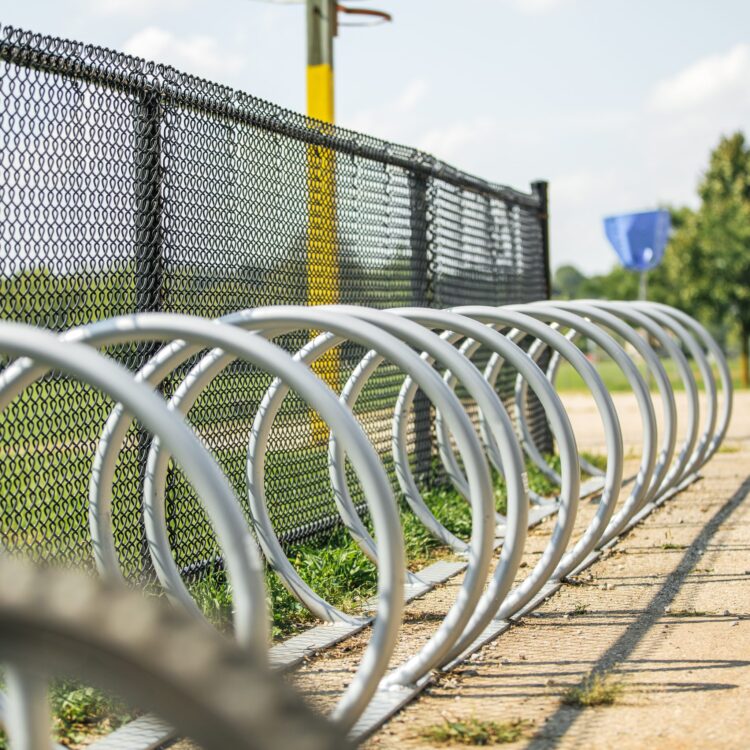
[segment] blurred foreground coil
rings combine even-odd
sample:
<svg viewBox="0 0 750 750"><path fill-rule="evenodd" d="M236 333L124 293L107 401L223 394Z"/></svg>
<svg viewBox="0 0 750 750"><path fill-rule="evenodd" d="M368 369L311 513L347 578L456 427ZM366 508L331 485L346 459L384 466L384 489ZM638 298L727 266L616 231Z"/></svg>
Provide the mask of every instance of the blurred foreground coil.
<svg viewBox="0 0 750 750"><path fill-rule="evenodd" d="M62 612L41 609L36 620L24 611L36 600L14 596L10 579L0 568L0 627L17 635L4 639L0 658L10 663L4 714L14 748L50 748L43 684L47 676L75 669L75 657L89 649L111 665L110 685L131 697L140 677L148 708L209 747L266 747L265 735L286 747L325 747L347 732L362 737L422 689L433 670L450 668L552 593L564 579L591 563L604 547L692 479L720 445L731 417L732 387L727 362L709 333L688 315L660 304L581 301L495 307L467 306L445 310L406 308L385 311L353 306L259 308L244 310L215 321L170 314L143 314L106 320L58 335L21 325L0 322L0 353L14 359L0 374L0 411L49 371L63 372L108 394L117 403L100 432L89 484L89 521L96 565L106 584L101 601L82 585L80 597L67 597L72 648L65 637L46 639L49 652L68 652L44 661L29 656L49 617L50 633ZM126 588L111 523L116 467L134 419L152 435L143 485L143 515L150 559L162 588L184 618L204 619L173 557L165 508L167 469L173 459L193 486L215 530L232 589L237 653L246 658L247 688L238 688L233 698L270 706L266 712L249 712L246 725L218 709L219 700L210 687L223 673L231 647L211 645L222 657L203 659L206 680L184 700L170 693L171 666L155 659L150 672L141 664L119 664L117 634L82 625L101 621L104 603ZM271 521L264 492L267 442L286 398L293 394L305 401L329 433L328 462L333 497L345 528L379 571L374 616L353 616L338 609L307 585L286 555ZM282 668L369 625L370 639L358 669L327 722L317 720L308 737L294 735L296 724L276 728L284 702L276 682L259 678L269 664L269 623L263 574L263 556L302 605L327 625L270 649L270 665ZM237 361L250 363L272 378L247 435L246 498L238 498L218 464L183 418L210 384ZM391 443L396 482L410 508L432 535L467 561L435 566L416 575L407 571L396 494L381 459L355 415L357 399L383 361L399 369L403 382L393 415ZM471 507L472 528L469 540L459 539L434 516L421 494L410 451L409 430L418 391L433 404L439 460L449 480ZM460 571L466 571L455 601L428 642L404 663L388 669L399 635L405 602ZM607 462L603 471L581 459L570 420L554 387L561 362L567 362L589 388L602 422ZM581 340L594 345L618 366L636 398L642 426L640 461L634 477L624 477L623 437L616 407L594 365L578 345ZM337 394L314 373L330 349L354 343L366 351ZM559 456L559 470L547 463L525 419L529 388L543 407ZM535 566L515 585L530 522L555 514L547 545ZM145 748L174 733L170 725L154 720L147 738L126 726L95 746ZM152 358L135 376L97 351L116 345L154 346ZM554 498L529 492L525 465L528 458L559 488ZM601 495L596 511L580 535L574 536L579 500L595 492ZM293 356L272 340L312 330L317 335ZM505 369L517 380L510 415L499 395L496 384ZM491 470L501 473L507 490L507 515L496 514ZM664 361L671 358L686 395L686 409L680 413ZM353 479L362 490L373 534L352 495ZM164 400L159 388L178 372L187 372ZM211 635L198 626L190 636L200 650ZM257 732L245 742L218 740L251 729ZM57 584L36 573L26 573L46 591ZM648 384L652 378L662 403L658 414ZM216 721L215 745L210 744L204 729ZM694 361L703 389L702 399L688 356ZM305 719L289 697L296 722ZM581 467L594 479L581 485Z"/></svg>

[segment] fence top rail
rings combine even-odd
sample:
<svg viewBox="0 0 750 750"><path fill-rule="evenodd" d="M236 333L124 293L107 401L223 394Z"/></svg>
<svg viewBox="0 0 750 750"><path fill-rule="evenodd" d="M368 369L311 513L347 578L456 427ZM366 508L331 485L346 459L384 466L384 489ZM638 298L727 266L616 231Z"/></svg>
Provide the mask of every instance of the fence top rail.
<svg viewBox="0 0 750 750"><path fill-rule="evenodd" d="M62 76L70 79L92 83L128 93L157 96L163 101L219 116L354 157L358 157L401 168L417 176L437 179L456 187L498 199L508 204L540 209L540 198L536 192L528 193L484 180L464 172L424 152L312 119L246 93L181 72L172 67L152 62L106 48L28 31L0 23L0 61Z"/></svg>

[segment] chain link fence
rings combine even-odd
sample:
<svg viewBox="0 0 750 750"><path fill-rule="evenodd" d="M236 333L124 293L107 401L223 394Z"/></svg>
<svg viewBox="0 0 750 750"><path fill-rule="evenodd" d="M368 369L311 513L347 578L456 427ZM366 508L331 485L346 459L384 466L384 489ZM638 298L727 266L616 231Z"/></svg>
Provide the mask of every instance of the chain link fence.
<svg viewBox="0 0 750 750"><path fill-rule="evenodd" d="M98 319L140 311L167 311L216 317L242 308L276 304L351 303L383 308L408 305L505 304L549 297L546 184L536 182L530 194L482 181L418 151L311 120L240 92L106 49L5 27L0 34L0 297L2 317L61 330ZM87 521L87 483L98 436L113 404L97 392L56 374L36 383L4 411L0 425L1 544L9 549L29 549L36 557L90 562L91 552ZM271 518L285 543L307 538L338 523L327 473L326 436L316 431L308 406L290 395L269 439L266 479ZM270 378L247 364L236 363L215 380L189 413L192 425L219 460L241 498L246 493L245 466L248 432ZM133 577L148 574L139 500L149 435L133 427L118 469L113 521L123 564ZM171 467L166 493L173 552L183 569L200 572L217 554L214 536L179 467ZM357 414L389 468L390 420L402 377L396 369L383 364L356 404ZM428 402L419 398L409 434L414 463L426 482L441 481L433 472L434 443ZM333 385L342 385L363 352L347 344L320 374ZM131 370L140 368L157 346L108 351ZM530 420L539 446L551 447L541 410L532 401ZM178 385L192 361L162 385L166 396ZM290 336L279 343L296 352L306 339Z"/></svg>

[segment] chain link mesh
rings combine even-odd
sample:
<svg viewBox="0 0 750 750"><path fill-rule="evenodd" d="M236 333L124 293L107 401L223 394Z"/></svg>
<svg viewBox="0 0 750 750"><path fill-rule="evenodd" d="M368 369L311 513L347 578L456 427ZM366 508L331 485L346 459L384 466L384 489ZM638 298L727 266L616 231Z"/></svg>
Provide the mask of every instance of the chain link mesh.
<svg viewBox="0 0 750 750"><path fill-rule="evenodd" d="M408 305L501 304L549 297L545 226L546 195L522 192L481 181L418 151L316 122L240 92L117 52L4 27L0 36L0 189L1 243L0 295L3 317L60 330L99 319L139 311L167 311L213 317L257 305L344 302L383 308ZM86 500L95 442L113 404L101 394L54 372L29 388L0 416L0 495L3 499L0 539L8 549L29 549L37 557L91 562ZM290 395L277 421L268 447L266 483L272 519L284 542L306 538L337 523L327 472L325 434L317 432L308 405ZM201 396L189 415L190 421L223 466L241 498L246 494L245 457L249 427L270 378L244 362L230 365ZM123 566L132 577L148 573L138 498L150 439L136 424L130 431L118 468L113 522ZM177 467L170 467L167 494L169 528L177 563L187 570L200 571L217 553L214 537L193 493ZM360 398L355 411L389 466L390 418L401 381L397 369L383 364ZM429 476L434 450L429 404L419 396L411 429L411 446L418 473ZM347 344L317 367L330 384L341 386L363 352ZM154 346L119 347L108 352L131 369L138 369L155 350ZM539 406L532 403L532 423L540 445L550 442ZM309 331L279 341L293 352L309 338ZM168 396L194 359L162 385Z"/></svg>

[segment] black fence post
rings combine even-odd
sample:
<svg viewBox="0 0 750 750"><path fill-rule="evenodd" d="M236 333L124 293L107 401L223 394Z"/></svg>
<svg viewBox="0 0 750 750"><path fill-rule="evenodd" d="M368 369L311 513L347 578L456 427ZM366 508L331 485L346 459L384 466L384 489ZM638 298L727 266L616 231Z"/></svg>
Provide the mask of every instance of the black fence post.
<svg viewBox="0 0 750 750"><path fill-rule="evenodd" d="M546 287L546 299L552 299L552 281L550 259L548 181L537 181L532 183L532 191L539 201L538 214L542 243L542 258ZM540 450L544 453L551 454L554 449L552 434L546 419L543 417L544 411L535 394L529 393L528 409L532 418L531 422L535 441ZM544 370L549 365L549 354L547 350L542 356L538 363Z"/></svg>
<svg viewBox="0 0 750 750"><path fill-rule="evenodd" d="M137 312L158 311L162 308L162 284L163 268L161 219L162 215L161 198L161 110L158 92L153 90L144 90L136 106L135 121L135 222L136 229L135 244L135 307Z"/></svg>
<svg viewBox="0 0 750 750"><path fill-rule="evenodd" d="M161 140L161 104L158 90L144 87L135 106L134 117L134 141L135 163L134 183L135 203L135 265L134 269L135 291L135 312L152 312L161 311L163 307L163 276ZM138 430L138 450L139 490L141 492L146 473L146 461L153 437L139 425ZM141 507L140 576L146 578L151 575L152 566L145 534L145 526ZM140 368L159 348L159 343L143 343L135 353L135 367Z"/></svg>
<svg viewBox="0 0 750 750"><path fill-rule="evenodd" d="M538 181L531 183L532 191L539 201L538 215L542 238L543 258L544 268L547 290L547 299L550 299L552 295L552 281L550 259L549 226L549 213L548 190L549 186L547 181Z"/></svg>
<svg viewBox="0 0 750 750"><path fill-rule="evenodd" d="M409 176L411 236L411 280L412 304L416 306L431 307L433 303L433 293L431 281L430 242L429 177L412 171ZM414 405L415 447L414 467L415 475L429 480L432 456L431 402L420 388L415 396Z"/></svg>

